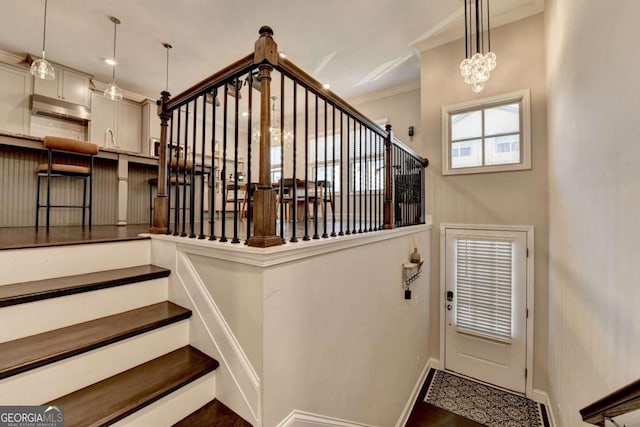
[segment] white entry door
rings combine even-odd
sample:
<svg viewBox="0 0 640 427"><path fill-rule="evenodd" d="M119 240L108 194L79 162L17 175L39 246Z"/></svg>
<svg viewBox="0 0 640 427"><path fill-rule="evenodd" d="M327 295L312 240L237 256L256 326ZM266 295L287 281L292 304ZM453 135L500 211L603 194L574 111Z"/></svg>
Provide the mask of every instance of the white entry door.
<svg viewBox="0 0 640 427"><path fill-rule="evenodd" d="M445 228L445 369L478 379L516 392L525 393L526 377L527 332L526 327L527 305L527 231L470 230Z"/></svg>

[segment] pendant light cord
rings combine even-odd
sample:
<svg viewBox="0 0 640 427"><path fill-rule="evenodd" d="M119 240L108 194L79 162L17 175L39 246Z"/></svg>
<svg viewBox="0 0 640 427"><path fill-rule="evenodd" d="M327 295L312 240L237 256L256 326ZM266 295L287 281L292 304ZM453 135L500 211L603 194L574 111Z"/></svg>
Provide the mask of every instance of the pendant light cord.
<svg viewBox="0 0 640 427"><path fill-rule="evenodd" d="M169 49L170 49L169 45L167 45L165 46L166 50L166 76L165 89L168 93L169 89L168 87L169 77Z"/></svg>
<svg viewBox="0 0 640 427"><path fill-rule="evenodd" d="M117 27L117 23L114 19L114 35L113 52L113 56L114 64L112 72L112 80L115 81L116 65L117 65L116 58L116 41Z"/></svg>
<svg viewBox="0 0 640 427"><path fill-rule="evenodd" d="M468 47L468 32L467 9L467 0L465 0L464 5L465 25L465 58L469 58Z"/></svg>
<svg viewBox="0 0 640 427"><path fill-rule="evenodd" d="M489 3L490 5L490 0L487 0L487 6L486 4L487 14L487 23L488 43L488 51L491 52L491 48L490 25L490 8Z"/></svg>
<svg viewBox="0 0 640 427"><path fill-rule="evenodd" d="M46 36L46 32L47 12L47 6L48 0L45 0L44 18L43 31L43 39L42 50L42 54L43 60L45 57L45 52Z"/></svg>

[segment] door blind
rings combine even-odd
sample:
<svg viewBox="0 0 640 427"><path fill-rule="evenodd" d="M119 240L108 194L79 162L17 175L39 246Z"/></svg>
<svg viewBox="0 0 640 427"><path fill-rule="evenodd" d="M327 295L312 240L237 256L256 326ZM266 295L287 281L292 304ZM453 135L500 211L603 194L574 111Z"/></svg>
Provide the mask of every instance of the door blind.
<svg viewBox="0 0 640 427"><path fill-rule="evenodd" d="M456 309L457 327L477 332L501 339L511 339L512 307L512 289L513 269L512 258L513 246L512 242L504 241L469 239L457 239L456 248L456 288L457 294Z"/></svg>

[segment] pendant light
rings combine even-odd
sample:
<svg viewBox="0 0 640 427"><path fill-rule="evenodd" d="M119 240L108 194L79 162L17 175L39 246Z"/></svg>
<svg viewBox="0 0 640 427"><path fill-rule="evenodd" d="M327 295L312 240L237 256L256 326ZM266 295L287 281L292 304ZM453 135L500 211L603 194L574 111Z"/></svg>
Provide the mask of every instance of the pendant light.
<svg viewBox="0 0 640 427"><path fill-rule="evenodd" d="M46 30L47 2L49 0L45 0L44 17L43 33L42 54L42 58L36 60L32 62L30 69L30 73L36 77L42 79L47 80L51 80L55 79L55 72L53 67L45 58Z"/></svg>
<svg viewBox="0 0 640 427"><path fill-rule="evenodd" d="M115 84L116 68L117 64L114 64L112 73L112 82L105 88L104 92L104 96L111 100L116 101L120 101L123 97L122 90ZM114 30L113 53L113 59L114 63L116 62L116 42L117 26L122 22L117 18L112 16L110 19L114 24Z"/></svg>
<svg viewBox="0 0 640 427"><path fill-rule="evenodd" d="M465 0L464 12L465 16L465 58L460 65L460 71L466 83L471 85L472 91L477 93L483 91L485 83L490 79L490 72L496 68L496 55L491 50L490 27L489 0ZM485 8L487 13L486 22L486 33L485 30L485 23L484 12ZM485 55L485 32L486 34L487 47ZM475 53L473 53L474 43L475 38ZM472 18L475 14L475 20Z"/></svg>

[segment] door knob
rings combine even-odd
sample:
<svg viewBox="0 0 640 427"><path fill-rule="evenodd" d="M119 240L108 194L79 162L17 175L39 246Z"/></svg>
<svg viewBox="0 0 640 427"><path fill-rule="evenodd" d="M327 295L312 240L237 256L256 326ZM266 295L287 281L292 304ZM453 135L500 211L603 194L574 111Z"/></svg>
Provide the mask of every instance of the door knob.
<svg viewBox="0 0 640 427"><path fill-rule="evenodd" d="M447 305L447 310L451 311L452 309L452 305L450 304Z"/></svg>

